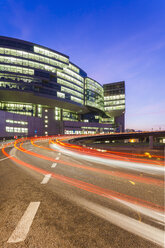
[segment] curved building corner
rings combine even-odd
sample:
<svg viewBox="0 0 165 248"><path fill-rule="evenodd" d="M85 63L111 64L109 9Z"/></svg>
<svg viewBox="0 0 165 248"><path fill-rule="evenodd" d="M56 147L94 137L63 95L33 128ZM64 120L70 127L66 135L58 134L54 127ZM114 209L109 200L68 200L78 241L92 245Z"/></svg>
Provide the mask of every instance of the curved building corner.
<svg viewBox="0 0 165 248"><path fill-rule="evenodd" d="M117 116L113 114L113 111L107 111L107 94L104 87L95 80L88 77L86 72L78 66L71 62L69 56L63 54L52 49L29 42L12 38L0 36L0 129L1 127L0 137L26 136L64 134L78 134L114 132L120 125L120 130L124 129L123 122L119 119L122 119L123 112L120 112Z"/></svg>

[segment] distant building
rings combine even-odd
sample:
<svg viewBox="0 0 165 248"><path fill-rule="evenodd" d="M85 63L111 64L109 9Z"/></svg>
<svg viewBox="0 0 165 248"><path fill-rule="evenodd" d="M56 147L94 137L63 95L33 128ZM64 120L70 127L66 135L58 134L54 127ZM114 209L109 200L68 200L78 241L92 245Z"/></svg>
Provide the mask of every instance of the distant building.
<svg viewBox="0 0 165 248"><path fill-rule="evenodd" d="M91 134L101 132L106 133L124 130L125 94L125 89L124 82L109 84L103 86L95 80L88 77L86 72L76 65L71 62L68 56L51 49L29 42L17 39L0 36L0 131L0 137L26 136L64 134Z"/></svg>
<svg viewBox="0 0 165 248"><path fill-rule="evenodd" d="M125 82L123 81L119 82L118 82L106 84L103 85L104 93L104 99L105 113L110 116L110 121L113 117L114 118L114 122L116 126L116 131L124 131L125 123Z"/></svg>

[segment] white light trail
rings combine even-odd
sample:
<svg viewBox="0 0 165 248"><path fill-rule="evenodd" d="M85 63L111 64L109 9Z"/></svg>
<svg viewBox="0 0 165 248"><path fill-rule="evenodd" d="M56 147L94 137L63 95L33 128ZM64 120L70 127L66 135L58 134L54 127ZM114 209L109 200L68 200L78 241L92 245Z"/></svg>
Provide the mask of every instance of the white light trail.
<svg viewBox="0 0 165 248"><path fill-rule="evenodd" d="M50 147L53 149L57 149L63 153L67 155L76 157L80 159L82 159L96 163L103 164L107 166L118 168L127 169L137 171L144 172L148 174L155 175L155 174L160 175L164 175L165 171L164 167L152 165L150 164L138 163L127 161L123 161L114 159L97 157L97 156L83 154L73 151L71 151L60 146L56 144L50 144Z"/></svg>
<svg viewBox="0 0 165 248"><path fill-rule="evenodd" d="M117 198L113 197L114 200L132 209L133 210L138 212L150 218L154 221L164 226L165 224L165 214L160 212L158 212L154 210L153 210L140 206L137 205L123 200L121 200Z"/></svg>
<svg viewBox="0 0 165 248"><path fill-rule="evenodd" d="M119 213L115 211L102 206L91 202L81 198L77 198L78 203L86 209L96 215L110 222L115 225L116 225L125 230L129 232L139 236L150 241L159 245L164 248L164 231L160 229L139 221L123 214Z"/></svg>

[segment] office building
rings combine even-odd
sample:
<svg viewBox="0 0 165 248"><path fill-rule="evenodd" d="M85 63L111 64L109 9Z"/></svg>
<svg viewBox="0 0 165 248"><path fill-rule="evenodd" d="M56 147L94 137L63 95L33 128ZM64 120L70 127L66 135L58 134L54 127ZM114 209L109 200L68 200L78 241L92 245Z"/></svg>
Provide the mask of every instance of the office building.
<svg viewBox="0 0 165 248"><path fill-rule="evenodd" d="M104 91L104 100L105 112L110 115L116 125L116 130L124 132L125 116L125 82L123 81L119 81L121 82L118 82L106 84L103 85Z"/></svg>
<svg viewBox="0 0 165 248"><path fill-rule="evenodd" d="M109 111L106 98L108 96L104 87L94 79L88 77L87 73L78 66L71 62L68 56L54 50L29 42L17 39L0 36L0 131L0 137L26 136L64 134L87 134L113 132L117 131L120 125L120 131L124 129L123 119L120 120L125 108L119 116L114 118L112 111ZM124 98L125 100L125 90L124 92Z"/></svg>

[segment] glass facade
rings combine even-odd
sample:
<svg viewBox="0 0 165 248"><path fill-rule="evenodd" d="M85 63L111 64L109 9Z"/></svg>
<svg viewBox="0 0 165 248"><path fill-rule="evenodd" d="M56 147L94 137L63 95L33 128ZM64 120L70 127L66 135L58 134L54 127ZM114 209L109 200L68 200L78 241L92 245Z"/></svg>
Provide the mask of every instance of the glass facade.
<svg viewBox="0 0 165 248"><path fill-rule="evenodd" d="M86 78L85 81L85 105L93 107L98 109L104 111L104 103L103 92L103 88L99 83L92 79L88 78Z"/></svg>
<svg viewBox="0 0 165 248"><path fill-rule="evenodd" d="M123 80L122 82L118 82L104 85L104 101L105 111L109 112L113 111L114 113L115 109L117 111L119 110L124 111L125 109L125 83Z"/></svg>
<svg viewBox="0 0 165 248"><path fill-rule="evenodd" d="M115 120L114 117L105 117L107 118L102 118L102 123L113 124L115 124Z"/></svg>
<svg viewBox="0 0 165 248"><path fill-rule="evenodd" d="M63 112L63 120L66 121L78 121L78 114L75 112L74 112L64 109Z"/></svg>
<svg viewBox="0 0 165 248"><path fill-rule="evenodd" d="M35 105L22 103L5 102L0 102L0 110L4 110L8 112L19 114L31 116L35 116Z"/></svg>
<svg viewBox="0 0 165 248"><path fill-rule="evenodd" d="M57 60L59 60L68 64L69 63L69 59L67 57L60 54L56 52L53 52L49 50L44 48L44 49L40 47L36 46L34 46L34 52L37 53L53 58Z"/></svg>
<svg viewBox="0 0 165 248"><path fill-rule="evenodd" d="M67 92L67 99L79 104L83 104L83 100L84 78L80 74L79 68L69 62L69 57L63 55L51 50L34 45L32 45L31 50L33 50L29 52L22 50L12 48L2 47L0 45L0 79L5 78L10 78L10 81L6 82L0 81L0 88L4 88L20 90L29 90L52 95L61 98L65 98L65 92ZM32 87L23 87L17 84L18 79L15 80L16 77L20 78L19 74L23 74L27 76L25 76L18 81L29 82L34 86ZM50 83L45 83L41 77L47 77ZM54 79L51 83L51 74L54 75ZM48 72L47 75L36 70ZM33 76L31 79L27 78L28 75ZM5 76L6 72L11 74L6 75ZM36 82L39 84L36 87ZM13 42L13 46L16 44ZM16 80L17 82L12 82Z"/></svg>
<svg viewBox="0 0 165 248"><path fill-rule="evenodd" d="M68 56L53 50L28 42L5 37L0 37L0 97L0 109L7 112L41 118L44 122L45 134L49 134L49 116L47 119L44 111L45 107L53 110L53 120L58 121L71 121L87 123L93 122L114 125L115 121L111 112L118 110L125 111L125 87L123 82L108 84L103 86L93 79L89 78L83 70L71 62ZM6 121L6 132L27 132L26 127L19 127L19 130L15 125L20 123L7 119ZM93 130L86 130L84 127L83 132L96 132L97 128ZM11 99L13 95L17 96L17 92L21 92L20 97ZM7 124L14 124L10 128ZM24 95L28 96L25 101ZM42 98L42 100L37 100Z"/></svg>

